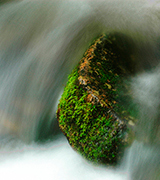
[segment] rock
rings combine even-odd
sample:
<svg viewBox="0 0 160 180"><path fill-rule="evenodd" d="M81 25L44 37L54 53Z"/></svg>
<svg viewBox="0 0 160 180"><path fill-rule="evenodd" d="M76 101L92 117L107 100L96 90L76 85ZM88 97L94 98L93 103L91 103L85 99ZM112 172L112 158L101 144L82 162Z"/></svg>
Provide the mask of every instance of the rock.
<svg viewBox="0 0 160 180"><path fill-rule="evenodd" d="M136 119L136 109L130 108L127 103L130 99L129 94L129 87L127 84L127 78L129 74L128 69L123 64L124 57L129 59L127 52L123 57L123 53L117 45L116 38L117 34L112 34L110 35L102 35L99 39L94 42L86 52L78 65L69 76L68 81L63 94L58 105L57 116L60 128L67 138L71 146L89 160L99 163L110 165L115 165L121 158L124 152L124 148L130 144L132 138L128 124L134 126Z"/></svg>

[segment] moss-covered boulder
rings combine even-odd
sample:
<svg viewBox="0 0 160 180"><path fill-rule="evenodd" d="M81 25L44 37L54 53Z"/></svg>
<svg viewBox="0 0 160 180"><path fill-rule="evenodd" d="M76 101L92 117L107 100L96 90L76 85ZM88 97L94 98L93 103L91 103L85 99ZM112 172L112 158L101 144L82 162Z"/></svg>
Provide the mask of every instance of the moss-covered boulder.
<svg viewBox="0 0 160 180"><path fill-rule="evenodd" d="M72 147L89 160L100 163L115 165L122 156L124 149L130 142L128 124L134 124L135 118L135 113L136 109L129 106L127 103L130 99L129 95L129 89L127 85L127 77L129 73L123 64L123 58L131 58L127 55L123 56L122 52L118 46L116 40L116 34L107 36L103 35L91 45L78 65L68 77L68 82L64 90L64 92L60 100L58 107L57 114L59 125Z"/></svg>

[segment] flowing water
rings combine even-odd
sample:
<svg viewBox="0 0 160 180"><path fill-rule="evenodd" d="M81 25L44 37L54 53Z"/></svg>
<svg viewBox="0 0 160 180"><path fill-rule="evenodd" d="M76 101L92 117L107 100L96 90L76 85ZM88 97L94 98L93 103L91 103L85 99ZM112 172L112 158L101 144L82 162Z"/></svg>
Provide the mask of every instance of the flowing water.
<svg viewBox="0 0 160 180"><path fill-rule="evenodd" d="M17 180L22 179L72 180L91 179L96 180L100 179L111 180L160 180L160 122L159 118L160 96L160 70L159 66L160 50L160 1L148 0L96 0L32 0L20 0L14 1L10 0L2 3L0 7L0 119L0 169L1 179L7 180L12 178ZM123 160L117 168L113 169L109 167L95 166L86 161L69 146L66 139L59 131L55 115L57 104L66 82L68 74L80 59L91 42L100 35L109 32L116 32L120 34L119 42L123 49L127 52L128 46L124 43L123 36L127 37L132 51L132 65L134 61L134 74L130 77L131 97L139 110L138 119L138 123L135 129L136 137L131 147L126 150ZM125 62L127 68L131 62Z"/></svg>

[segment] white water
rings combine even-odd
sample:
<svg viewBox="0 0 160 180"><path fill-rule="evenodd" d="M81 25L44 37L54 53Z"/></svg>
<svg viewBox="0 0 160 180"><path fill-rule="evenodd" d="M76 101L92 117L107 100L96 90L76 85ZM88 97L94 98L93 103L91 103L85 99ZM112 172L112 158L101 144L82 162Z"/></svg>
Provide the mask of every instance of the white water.
<svg viewBox="0 0 160 180"><path fill-rule="evenodd" d="M79 155L71 149L66 140L62 139L58 139L59 141L57 142L45 144L45 146L33 144L29 145L24 145L21 147L15 149L17 150L6 150L8 149L1 150L1 155L3 155L0 165L0 173L4 180L8 180L14 178L18 180L25 179L23 180L33 179L37 179L41 180L45 179L50 180L86 180L90 179L97 180L99 179L104 180L125 180L127 176L125 172L104 168L106 167L95 167L90 164L86 161Z"/></svg>
<svg viewBox="0 0 160 180"><path fill-rule="evenodd" d="M160 27L160 1L148 0L106 0L102 1L90 0L61 0L57 1L51 0L36 0L34 1L24 0L7 3L1 6L0 11L0 121L0 171L1 179L31 179L62 180L101 179L116 180L120 179L127 180L131 179L136 180L159 180L160 164L159 129L160 125L159 118L159 81L160 77L158 68L160 53L159 47ZM57 132L57 125L54 117L58 99L66 82L67 77L71 70L80 59L92 40L103 32L115 32L122 33L130 39L130 44L133 49L132 57L135 62L135 66L138 74L131 78L131 95L138 106L140 110L136 139L131 148L127 151L122 164L120 168L112 170L107 167L96 167L90 164L79 155L71 149L66 140L52 140L52 142L40 145L33 142ZM121 44L126 48L122 38L120 38ZM150 72L145 72L146 69L151 69Z"/></svg>

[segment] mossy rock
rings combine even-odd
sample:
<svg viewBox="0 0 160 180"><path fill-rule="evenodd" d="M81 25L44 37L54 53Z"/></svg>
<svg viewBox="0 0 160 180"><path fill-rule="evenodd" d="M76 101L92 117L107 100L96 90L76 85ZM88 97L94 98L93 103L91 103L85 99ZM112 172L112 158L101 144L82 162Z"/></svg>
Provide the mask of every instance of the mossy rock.
<svg viewBox="0 0 160 180"><path fill-rule="evenodd" d="M134 124L136 120L135 116L136 109L128 106L125 99L129 100L129 89L127 85L127 78L130 72L127 71L125 66L120 62L123 62L124 58L129 58L129 54L124 56L117 45L116 38L116 34L112 35L103 35L91 45L78 65L68 77L68 81L63 94L58 105L57 116L59 123L61 129L67 138L71 146L89 160L99 163L114 165L121 159L125 147L129 144L131 137L130 139L128 124Z"/></svg>

